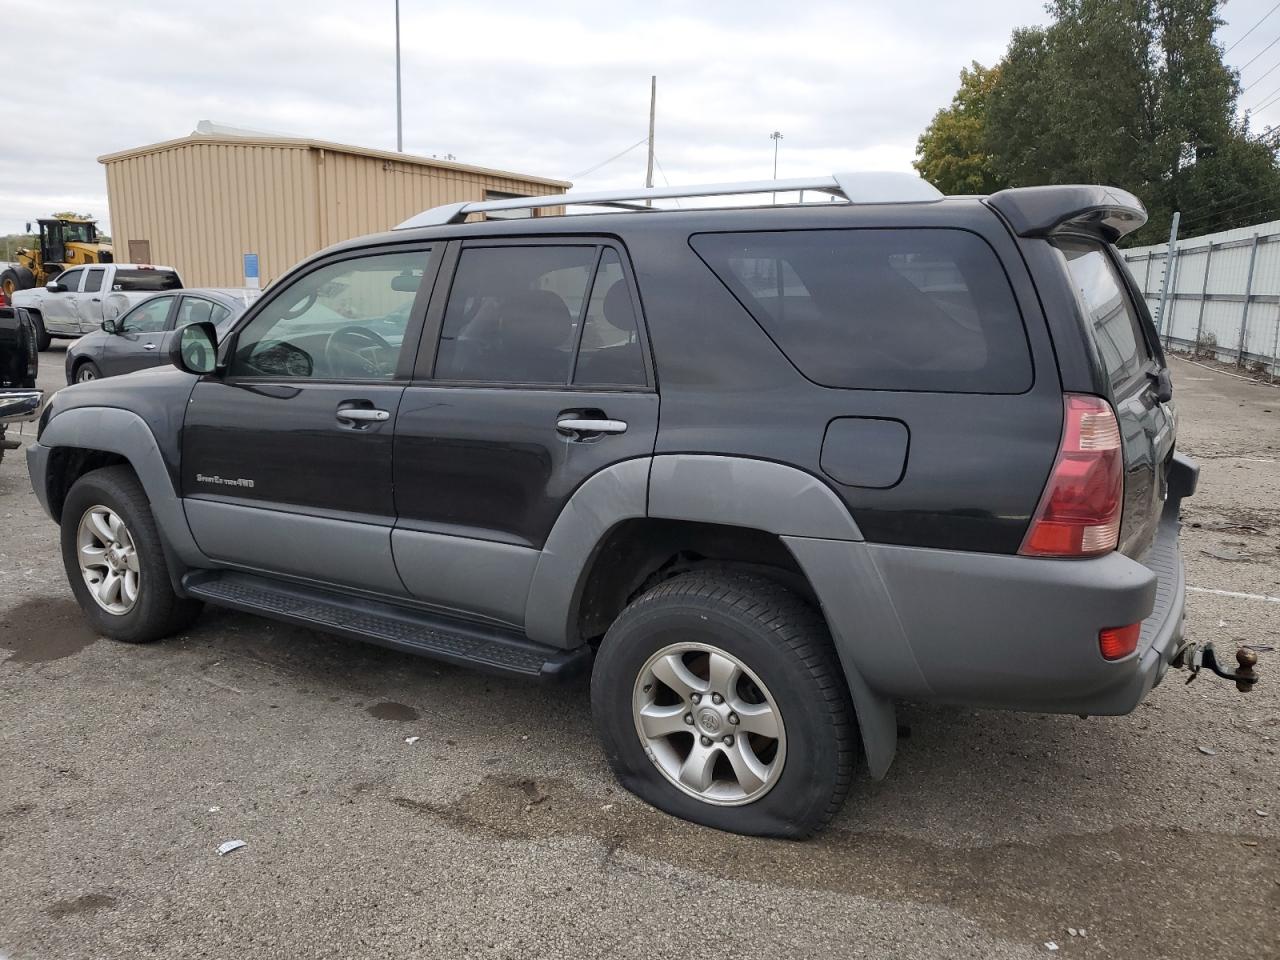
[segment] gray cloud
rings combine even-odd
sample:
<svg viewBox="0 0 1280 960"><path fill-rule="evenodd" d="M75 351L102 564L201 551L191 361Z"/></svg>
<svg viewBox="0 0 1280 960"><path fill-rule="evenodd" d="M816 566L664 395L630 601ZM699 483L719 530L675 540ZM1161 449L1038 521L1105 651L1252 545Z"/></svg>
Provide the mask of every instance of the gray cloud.
<svg viewBox="0 0 1280 960"><path fill-rule="evenodd" d="M994 0L978 4L920 1L890 5L822 0L792 5L758 0L605 4L580 0L436 2L402 0L406 151L455 155L460 161L567 179L645 136L649 74L659 75L657 157L673 183L769 176L772 160L771 130L783 130L779 176L795 176L841 169L908 169L917 135L954 91L959 68L974 59L989 63L1001 54L1012 28L1046 19L1039 0ZM208 3L72 0L49 22L26 18L6 35L6 55L23 79L25 95L0 100L0 233L59 208L85 210L106 218L105 177L97 155L185 135L199 119L381 148L394 148L393 2L256 2L237 0ZM642 148L578 181L589 188L635 183L644 176ZM1223 37L1232 39L1265 13L1264 0L1232 0ZM1261 46L1280 32L1280 15L1249 38Z"/></svg>

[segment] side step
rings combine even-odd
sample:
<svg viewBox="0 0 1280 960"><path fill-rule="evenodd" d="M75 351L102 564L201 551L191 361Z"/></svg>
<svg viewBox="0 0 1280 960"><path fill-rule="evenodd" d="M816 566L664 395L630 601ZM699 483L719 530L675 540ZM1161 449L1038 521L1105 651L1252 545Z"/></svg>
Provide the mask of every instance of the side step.
<svg viewBox="0 0 1280 960"><path fill-rule="evenodd" d="M201 571L185 575L182 586L190 595L206 602L461 665L530 678L562 678L586 667L592 657L588 646L565 650L534 643L516 631L463 621L383 602L242 573Z"/></svg>

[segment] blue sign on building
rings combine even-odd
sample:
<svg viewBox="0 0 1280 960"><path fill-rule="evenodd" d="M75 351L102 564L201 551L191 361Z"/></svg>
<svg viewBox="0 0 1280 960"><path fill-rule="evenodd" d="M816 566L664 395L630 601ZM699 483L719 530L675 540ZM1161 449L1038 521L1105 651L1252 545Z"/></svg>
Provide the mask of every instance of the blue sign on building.
<svg viewBox="0 0 1280 960"><path fill-rule="evenodd" d="M243 271L246 287L258 288L259 284L259 258L257 253L245 253L243 256Z"/></svg>

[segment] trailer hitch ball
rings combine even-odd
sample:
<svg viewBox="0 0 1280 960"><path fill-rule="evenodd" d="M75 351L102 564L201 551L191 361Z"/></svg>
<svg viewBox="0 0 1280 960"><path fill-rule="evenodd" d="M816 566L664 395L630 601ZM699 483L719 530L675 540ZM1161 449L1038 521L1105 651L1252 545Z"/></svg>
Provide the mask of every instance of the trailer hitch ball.
<svg viewBox="0 0 1280 960"><path fill-rule="evenodd" d="M1187 669L1190 673L1187 683L1191 683L1196 677L1202 667L1207 668L1219 677L1233 681L1240 692L1249 692L1259 679L1255 670L1258 658L1255 651L1239 647L1235 654L1238 666L1235 671L1228 671L1218 663L1212 642L1199 645L1189 641L1185 641L1172 658L1171 665Z"/></svg>
<svg viewBox="0 0 1280 960"><path fill-rule="evenodd" d="M1250 691L1258 679L1254 668L1257 663L1258 657L1256 651L1240 648L1236 652L1236 657L1239 668L1236 672L1236 685L1238 690L1242 692Z"/></svg>

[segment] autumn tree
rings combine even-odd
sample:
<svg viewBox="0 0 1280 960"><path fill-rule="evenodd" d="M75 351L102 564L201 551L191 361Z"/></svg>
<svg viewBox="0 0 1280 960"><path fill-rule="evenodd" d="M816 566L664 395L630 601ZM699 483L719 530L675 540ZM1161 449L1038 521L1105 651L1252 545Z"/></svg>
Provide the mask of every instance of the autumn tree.
<svg viewBox="0 0 1280 960"><path fill-rule="evenodd" d="M1055 0L1048 5L1053 20L1048 26L1015 30L1003 60L982 74L991 79L981 91L973 79L980 66L962 72L961 89L951 107L939 113L921 138L916 169L946 192L974 192L972 179L960 190L952 171L973 168L975 158L982 157L985 182L993 186L1089 182L1119 186L1138 195L1148 207L1150 223L1130 239L1136 243L1152 242L1167 235L1171 213L1180 209L1189 234L1205 233L1280 214L1280 174L1272 141L1250 136L1245 122L1237 117L1239 78L1224 62L1213 35L1220 25L1221 0ZM936 137L963 117L964 137ZM976 110L960 107L977 100Z"/></svg>
<svg viewBox="0 0 1280 960"><path fill-rule="evenodd" d="M1008 184L994 169L987 145L987 101L999 77L1000 67L989 69L974 61L969 68L962 68L960 86L949 107L939 110L918 141L915 167L921 175L947 194L987 194Z"/></svg>

